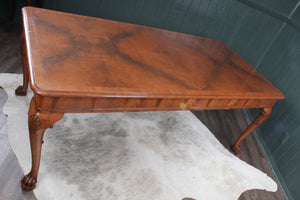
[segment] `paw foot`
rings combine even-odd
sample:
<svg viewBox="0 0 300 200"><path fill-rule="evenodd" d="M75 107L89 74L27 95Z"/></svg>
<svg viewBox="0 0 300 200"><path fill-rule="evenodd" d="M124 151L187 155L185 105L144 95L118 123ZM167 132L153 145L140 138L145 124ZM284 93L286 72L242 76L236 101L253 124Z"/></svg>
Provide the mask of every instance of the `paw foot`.
<svg viewBox="0 0 300 200"><path fill-rule="evenodd" d="M26 190L33 190L35 187L37 181L36 177L32 176L30 172L28 175L27 173L26 177L25 175L21 182L21 187Z"/></svg>
<svg viewBox="0 0 300 200"><path fill-rule="evenodd" d="M19 86L15 91L15 94L19 96L26 96L27 92L27 90L24 90L23 86Z"/></svg>
<svg viewBox="0 0 300 200"><path fill-rule="evenodd" d="M231 148L234 153L236 154L240 154L241 153L241 149L240 146L232 146L232 148Z"/></svg>

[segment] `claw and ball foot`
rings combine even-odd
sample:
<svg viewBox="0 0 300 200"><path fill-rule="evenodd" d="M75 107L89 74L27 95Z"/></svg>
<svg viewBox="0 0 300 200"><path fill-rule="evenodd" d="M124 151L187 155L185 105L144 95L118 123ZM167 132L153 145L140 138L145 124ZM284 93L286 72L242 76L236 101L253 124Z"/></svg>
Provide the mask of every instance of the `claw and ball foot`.
<svg viewBox="0 0 300 200"><path fill-rule="evenodd" d="M263 108L262 107L261 112L259 115L246 129L239 137L236 141L234 145L233 145L231 149L235 154L239 154L241 153L240 142L246 138L252 131L260 125L270 116L272 108Z"/></svg>
<svg viewBox="0 0 300 200"><path fill-rule="evenodd" d="M54 123L61 119L63 116L63 114L46 114L38 113L36 108L35 97L33 97L30 104L28 120L29 130L30 142L32 158L32 167L30 173L25 176L24 177L21 182L22 189L31 190L35 188L37 182L37 178L40 164L41 152L42 145L43 143L43 139L44 133L47 128L53 127Z"/></svg>
<svg viewBox="0 0 300 200"><path fill-rule="evenodd" d="M241 153L241 149L239 145L237 146L232 146L232 148L231 148L234 153L236 154L240 154Z"/></svg>
<svg viewBox="0 0 300 200"><path fill-rule="evenodd" d="M20 86L15 90L15 94L19 96L26 96L27 92L27 88L24 88L24 86Z"/></svg>
<svg viewBox="0 0 300 200"><path fill-rule="evenodd" d="M32 175L31 172L25 176L24 177L21 182L21 187L26 190L33 190L35 188L37 180L37 178Z"/></svg>

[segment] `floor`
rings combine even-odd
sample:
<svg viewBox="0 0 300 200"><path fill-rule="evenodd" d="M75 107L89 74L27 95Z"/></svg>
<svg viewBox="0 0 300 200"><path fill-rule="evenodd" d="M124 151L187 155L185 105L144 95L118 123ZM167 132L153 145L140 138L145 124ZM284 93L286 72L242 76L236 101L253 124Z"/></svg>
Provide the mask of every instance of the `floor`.
<svg viewBox="0 0 300 200"><path fill-rule="evenodd" d="M230 147L238 136L247 126L247 121L243 110L222 110L220 111L197 111L193 112L210 130L225 147L229 149ZM22 73L22 68L19 41L18 39L20 34L16 27L7 20L0 19L0 73ZM266 173L275 180L276 180L269 164L253 133L247 137L247 139L241 143L242 153L238 157ZM280 189L275 193L256 190L247 191L242 194L239 200L283 200L285 199ZM17 162L12 160L10 165L7 170L11 171L15 170L19 167ZM23 192L24 199L35 199L35 198L32 192ZM0 189L0 196L1 198L1 193L6 192ZM3 147L0 144L0 150L1 152ZM13 155L11 159L16 159Z"/></svg>
<svg viewBox="0 0 300 200"><path fill-rule="evenodd" d="M22 73L22 64L20 52L19 33L18 28L14 25L8 20L4 19L0 19L0 73ZM1 176L0 187L0 200L5 200L7 199L2 199L8 191L12 192L16 191L11 187L15 187L15 182L19 177L24 175L15 155L11 150L7 142L2 139L0 141L0 156L6 155L6 157L0 159L4 161L0 165L0 174L5 176ZM18 197L17 199L8 199L11 200L18 200L19 197L24 199L25 200L34 200L36 199L33 192L29 191L23 191L22 198L16 194ZM2 152L6 152L5 154Z"/></svg>

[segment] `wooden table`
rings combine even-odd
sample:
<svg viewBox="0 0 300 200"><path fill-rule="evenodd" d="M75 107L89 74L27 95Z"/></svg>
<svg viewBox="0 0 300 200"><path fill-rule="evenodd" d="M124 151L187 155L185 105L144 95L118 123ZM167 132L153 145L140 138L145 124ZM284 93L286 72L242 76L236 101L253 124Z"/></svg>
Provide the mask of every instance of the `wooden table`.
<svg viewBox="0 0 300 200"><path fill-rule="evenodd" d="M29 79L34 95L31 101L28 118L32 156L32 170L22 179L22 189L34 189L37 181L44 130L62 118L64 113L150 111L225 109L262 108L261 113L255 120L241 135L234 144L232 149L236 153L240 152L239 143L270 115L272 107L277 100L284 98L283 94L239 56L220 41L181 33L125 23L30 7L25 7L23 13L24 31L21 38L24 82L16 91L16 95L26 95Z"/></svg>

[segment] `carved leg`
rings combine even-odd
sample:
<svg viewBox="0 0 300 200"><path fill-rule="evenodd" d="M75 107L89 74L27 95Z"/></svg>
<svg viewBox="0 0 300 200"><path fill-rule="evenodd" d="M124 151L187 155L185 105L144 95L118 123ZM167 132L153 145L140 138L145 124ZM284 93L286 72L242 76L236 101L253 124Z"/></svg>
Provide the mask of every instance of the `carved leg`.
<svg viewBox="0 0 300 200"><path fill-rule="evenodd" d="M15 94L19 96L25 96L27 92L29 79L28 68L28 62L26 54L25 38L24 31L23 31L20 39L21 47L22 60L23 70L23 85L18 87L15 91Z"/></svg>
<svg viewBox="0 0 300 200"><path fill-rule="evenodd" d="M52 128L55 122L59 120L63 117L63 114L41 114L37 112L35 102L35 97L33 97L30 104L28 120L29 126L30 143L31 147L32 159L32 168L29 174L28 174L22 179L21 184L22 188L27 190L31 190L35 188L36 183L39 169L41 154L41 149L43 142L43 138L44 132L48 127Z"/></svg>
<svg viewBox="0 0 300 200"><path fill-rule="evenodd" d="M234 145L232 146L232 150L235 154L239 154L241 151L241 149L239 145L241 141L245 139L247 135L248 135L256 128L260 125L270 116L272 108L262 108L261 111L260 115L253 121L239 137L236 141Z"/></svg>

